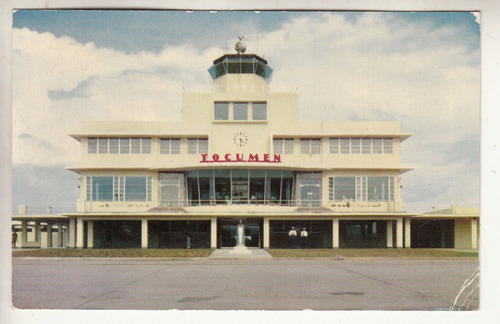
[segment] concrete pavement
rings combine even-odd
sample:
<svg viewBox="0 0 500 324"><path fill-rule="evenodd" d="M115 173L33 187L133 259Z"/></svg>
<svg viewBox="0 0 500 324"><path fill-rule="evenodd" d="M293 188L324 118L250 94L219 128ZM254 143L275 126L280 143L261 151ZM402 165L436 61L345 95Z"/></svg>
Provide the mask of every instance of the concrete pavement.
<svg viewBox="0 0 500 324"><path fill-rule="evenodd" d="M51 309L129 309L144 310L177 309L196 310L200 309L229 310L237 309L256 310L426 310L449 309L453 304L463 284L478 268L478 259L448 260L429 260L373 259L337 261L329 259L303 260L255 259L200 259L196 260L112 259L87 259L13 258L13 304L18 308ZM479 289L476 280L458 299L458 305L464 309L472 310L478 308Z"/></svg>

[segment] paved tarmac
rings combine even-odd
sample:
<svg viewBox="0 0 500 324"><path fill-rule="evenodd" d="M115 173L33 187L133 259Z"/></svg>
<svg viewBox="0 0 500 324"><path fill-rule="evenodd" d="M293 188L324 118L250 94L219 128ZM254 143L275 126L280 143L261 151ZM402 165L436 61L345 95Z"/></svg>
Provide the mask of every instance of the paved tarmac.
<svg viewBox="0 0 500 324"><path fill-rule="evenodd" d="M219 259L163 260L141 259L13 258L13 306L22 309L105 309L164 310L174 309L189 310L301 310L305 309L322 310L449 310L467 279L474 276L478 269L478 259L429 260L399 259L347 259L342 261L330 259L293 260L289 259ZM459 296L457 305L463 310L476 310L479 305L479 277Z"/></svg>

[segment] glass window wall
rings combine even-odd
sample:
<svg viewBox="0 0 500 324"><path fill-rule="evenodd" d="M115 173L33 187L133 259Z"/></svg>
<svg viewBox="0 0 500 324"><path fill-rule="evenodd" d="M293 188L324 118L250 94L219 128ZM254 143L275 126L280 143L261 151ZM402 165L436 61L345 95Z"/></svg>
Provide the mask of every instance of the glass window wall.
<svg viewBox="0 0 500 324"><path fill-rule="evenodd" d="M329 177L329 198L334 197L336 201L394 201L394 177L373 177L360 176L356 177Z"/></svg>
<svg viewBox="0 0 500 324"><path fill-rule="evenodd" d="M91 181L92 193L92 201L113 201L113 177L92 177Z"/></svg>
<svg viewBox="0 0 500 324"><path fill-rule="evenodd" d="M233 170L210 170L188 171L186 175L188 188L187 189L189 204L193 206L199 205L232 204L269 204L290 205L291 203L293 188L293 172L289 171L261 170L235 169Z"/></svg>

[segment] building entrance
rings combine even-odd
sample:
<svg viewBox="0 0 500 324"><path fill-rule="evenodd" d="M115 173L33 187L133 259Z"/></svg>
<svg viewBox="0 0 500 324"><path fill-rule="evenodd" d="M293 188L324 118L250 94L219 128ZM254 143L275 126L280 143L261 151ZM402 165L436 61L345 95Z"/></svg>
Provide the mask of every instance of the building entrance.
<svg viewBox="0 0 500 324"><path fill-rule="evenodd" d="M256 219L219 219L217 222L217 248L235 247L238 243L238 237L239 233L238 228L239 223L243 225L243 231L239 231L243 236L241 241L244 246L262 248L262 239L263 235L262 230L263 229L262 220Z"/></svg>

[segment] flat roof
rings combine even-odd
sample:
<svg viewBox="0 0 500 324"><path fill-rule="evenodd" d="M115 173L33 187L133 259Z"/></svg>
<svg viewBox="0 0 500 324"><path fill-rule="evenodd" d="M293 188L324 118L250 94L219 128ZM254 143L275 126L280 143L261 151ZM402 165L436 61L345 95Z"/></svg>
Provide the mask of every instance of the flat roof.
<svg viewBox="0 0 500 324"><path fill-rule="evenodd" d="M263 63L267 65L268 64L267 60L266 60L259 56L255 54L226 54L222 56L213 61L213 63L214 65L220 62L227 58L254 58Z"/></svg>

